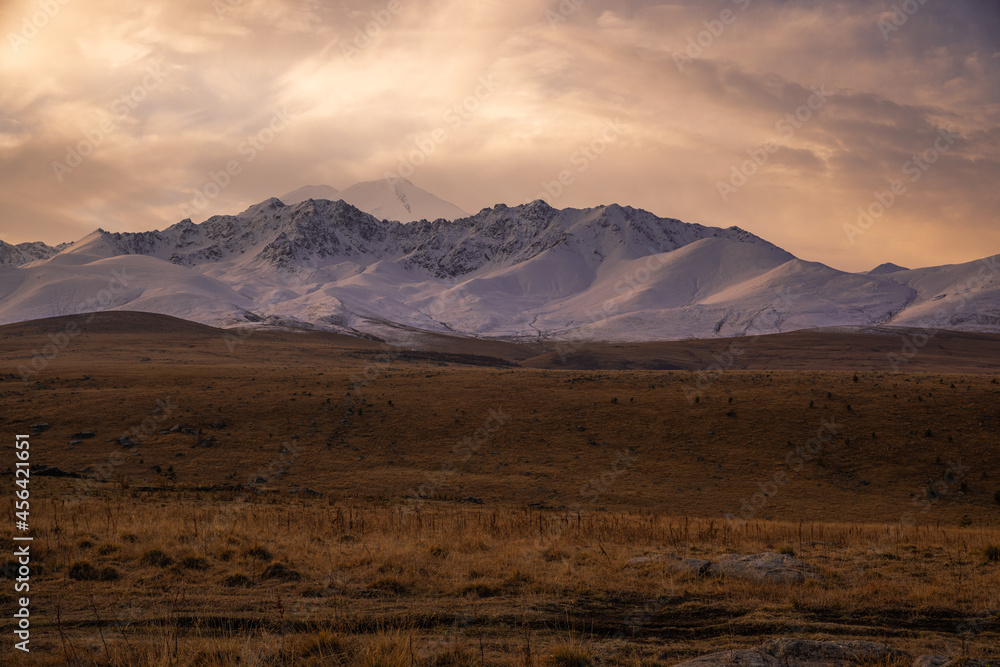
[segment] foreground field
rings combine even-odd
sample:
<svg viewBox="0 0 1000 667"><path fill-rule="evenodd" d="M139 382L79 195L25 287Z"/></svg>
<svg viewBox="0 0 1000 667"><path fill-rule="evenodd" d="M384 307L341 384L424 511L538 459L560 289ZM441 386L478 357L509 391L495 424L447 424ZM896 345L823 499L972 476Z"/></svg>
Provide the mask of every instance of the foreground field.
<svg viewBox="0 0 1000 667"><path fill-rule="evenodd" d="M901 339L812 333L767 340L738 352L729 341L694 341L632 351L628 346L582 346L565 356L544 347L461 339L421 340L406 348L328 334L283 331L225 332L161 316L110 313L0 327L0 426L8 433L4 469L13 474L13 434L31 435L33 546L33 653L28 658L3 645L3 664L237 665L330 664L670 665L703 653L755 645L777 636L882 640L910 653L997 658L1000 580L1000 392L990 336L934 337L906 361L907 374L878 365ZM780 551L812 564L820 578L791 585L745 581L675 571L670 560L628 561L655 554L697 558ZM0 596L12 607L13 583Z"/></svg>
<svg viewBox="0 0 1000 667"><path fill-rule="evenodd" d="M647 514L564 514L524 509L451 508L434 503L410 506L377 502L360 505L328 500L293 500L282 494L170 493L115 490L73 501L76 482L43 480L45 494L55 499L38 504L34 518L39 571L32 583L36 642L31 659L8 655L4 664L218 665L259 664L479 665L589 664L670 665L700 654L758 644L764 639L781 636L876 640L917 655L932 654L999 660L997 616L1000 611L1000 530L700 519ZM675 573L662 562L628 563L635 556L669 553L694 557L782 550L812 564L822 579L795 584L758 583Z"/></svg>

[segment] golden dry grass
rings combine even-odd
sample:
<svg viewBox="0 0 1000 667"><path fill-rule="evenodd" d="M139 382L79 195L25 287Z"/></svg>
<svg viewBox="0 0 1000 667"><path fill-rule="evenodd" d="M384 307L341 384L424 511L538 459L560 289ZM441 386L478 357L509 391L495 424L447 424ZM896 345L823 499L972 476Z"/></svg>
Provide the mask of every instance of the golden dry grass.
<svg viewBox="0 0 1000 667"><path fill-rule="evenodd" d="M1000 611L1000 565L983 554L1000 540L997 529L695 519L657 514L563 514L529 509L501 510L294 500L282 495L251 495L236 501L227 493L149 494L132 490L108 490L92 498L38 501L33 515L38 573L33 581L36 632L35 659L14 664L61 664L67 652L85 664L237 664L236 656L258 664L411 664L526 664L565 664L565 655L584 652L609 664L670 664L701 653L753 645L773 636L864 638L887 642L916 654L943 652L994 658L999 635L992 615ZM658 552L700 557L785 550L816 566L824 579L794 586L679 575L660 562L629 565L629 558ZM117 571L114 581L74 580L69 569L81 561ZM66 482L44 480L45 496L69 490Z"/></svg>
<svg viewBox="0 0 1000 667"><path fill-rule="evenodd" d="M0 330L0 422L11 435L42 421L52 426L31 437L32 462L84 473L80 479L36 477L31 481L38 571L33 574L34 652L29 659L3 646L3 664L224 665L342 664L497 665L593 664L668 665L701 653L751 646L776 636L873 638L912 652L996 658L1000 536L1000 384L989 374L736 370L706 375L695 370L575 371L502 367L500 361L388 350L372 341L271 331L232 341L216 330L159 318L157 332L140 317L108 320L121 329L84 331L26 383L15 372L47 339L47 324L18 325ZM629 565L634 556L665 552L698 557L782 550L816 565L825 580L788 587L675 574L661 563ZM525 359L530 351L517 346L463 342L462 352ZM823 358L851 354L832 338ZM159 433L177 423L195 433ZM127 433L135 442L127 448L114 440ZM12 586L0 598L9 607Z"/></svg>

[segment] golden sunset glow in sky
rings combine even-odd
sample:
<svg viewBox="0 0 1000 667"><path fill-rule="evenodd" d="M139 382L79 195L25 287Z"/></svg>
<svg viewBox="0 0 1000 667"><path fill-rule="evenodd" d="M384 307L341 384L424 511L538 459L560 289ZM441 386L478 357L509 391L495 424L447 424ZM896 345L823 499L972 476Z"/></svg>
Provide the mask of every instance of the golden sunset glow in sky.
<svg viewBox="0 0 1000 667"><path fill-rule="evenodd" d="M887 260L910 267L967 261L1000 252L1000 3L990 0L795 2L748 0L697 2L470 0L429 1L157 0L131 4L105 0L3 0L0 17L0 239L12 243L39 240L52 244L78 239L99 226L112 232L161 229L180 220L231 212L310 183L343 188L393 172L470 212L502 202L512 206L543 196L555 207L588 207L614 202L705 225L742 227L802 257L846 270L865 270Z"/></svg>

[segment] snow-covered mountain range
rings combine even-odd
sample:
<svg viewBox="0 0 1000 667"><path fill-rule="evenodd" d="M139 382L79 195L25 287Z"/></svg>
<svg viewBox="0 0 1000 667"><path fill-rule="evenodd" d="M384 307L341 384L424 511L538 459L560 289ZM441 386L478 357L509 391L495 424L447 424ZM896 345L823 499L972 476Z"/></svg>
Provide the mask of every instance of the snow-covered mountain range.
<svg viewBox="0 0 1000 667"><path fill-rule="evenodd" d="M346 202L312 198L290 205L273 197L237 215L216 216L198 225L186 220L160 231L121 234L97 230L60 251L39 244L1 245L0 256L13 258L0 268L0 324L96 310L132 310L163 313L218 326L277 324L370 334L401 342L414 330L511 339L638 341L757 334L820 327L908 326L1000 332L1000 255L965 264L911 270L888 264L867 273L846 273L816 262L807 262L740 228L714 228L658 217L646 211L615 205L586 209L554 209L541 200L515 207L499 205L459 219L418 220L404 224L368 214Z"/></svg>

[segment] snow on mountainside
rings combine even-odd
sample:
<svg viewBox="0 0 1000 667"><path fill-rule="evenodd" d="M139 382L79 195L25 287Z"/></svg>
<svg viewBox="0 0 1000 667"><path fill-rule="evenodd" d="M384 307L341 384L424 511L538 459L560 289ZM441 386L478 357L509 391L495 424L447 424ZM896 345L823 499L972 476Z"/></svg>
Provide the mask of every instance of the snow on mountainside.
<svg viewBox="0 0 1000 667"><path fill-rule="evenodd" d="M415 186L408 180L399 177L358 183L342 191L338 191L330 186L306 186L278 198L285 204L294 205L310 199L342 200L381 220L392 220L406 223L424 219L429 220L443 219L450 220L467 217L468 213L426 191Z"/></svg>
<svg viewBox="0 0 1000 667"><path fill-rule="evenodd" d="M977 261L954 265L899 271L886 274L886 278L914 290L914 300L892 320L894 325L914 327L943 328L971 331L1000 331L1000 254Z"/></svg>
<svg viewBox="0 0 1000 667"><path fill-rule="evenodd" d="M52 247L40 242L31 242L14 245L0 241L0 266L20 266L37 260L50 258L69 244L62 244L56 247Z"/></svg>
<svg viewBox="0 0 1000 667"><path fill-rule="evenodd" d="M742 335L831 326L925 326L936 316L944 326L1000 332L997 258L957 266L855 274L804 261L738 227L714 228L658 217L646 211L615 205L586 209L555 209L541 200L515 207L498 205L462 219L426 219L405 223L379 219L345 202L311 198L292 206L271 198L237 215L216 216L198 225L186 220L160 231L121 234L97 230L53 256L19 268L0 267L0 324L103 308L159 312L219 326L261 321L377 335L402 341L412 329L514 339L594 339L630 341ZM937 312L946 305L946 319Z"/></svg>
<svg viewBox="0 0 1000 667"><path fill-rule="evenodd" d="M132 310L165 314L202 322L221 323L243 308L249 309L255 306L250 300L235 293L227 286L198 272L150 257L136 255L101 257L93 255L91 261L81 262L47 263L19 269L0 269L0 321L5 323L101 310Z"/></svg>

